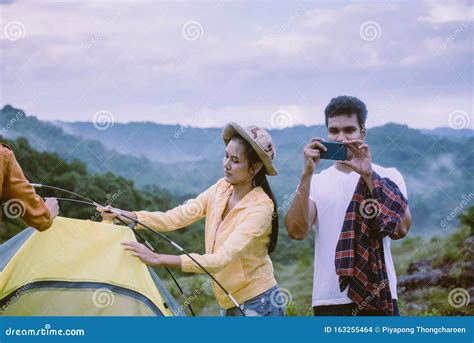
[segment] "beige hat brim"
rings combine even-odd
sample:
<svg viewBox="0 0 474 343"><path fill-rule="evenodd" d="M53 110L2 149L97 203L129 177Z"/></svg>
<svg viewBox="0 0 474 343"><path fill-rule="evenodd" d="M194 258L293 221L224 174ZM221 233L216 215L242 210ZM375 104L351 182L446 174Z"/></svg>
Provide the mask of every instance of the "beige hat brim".
<svg viewBox="0 0 474 343"><path fill-rule="evenodd" d="M271 158L267 154L252 138L243 127L235 123L231 122L224 127L223 132L223 139L226 145L232 137L238 134L245 140L249 143L256 152L263 164L268 175L274 176L279 175L277 171L273 166Z"/></svg>

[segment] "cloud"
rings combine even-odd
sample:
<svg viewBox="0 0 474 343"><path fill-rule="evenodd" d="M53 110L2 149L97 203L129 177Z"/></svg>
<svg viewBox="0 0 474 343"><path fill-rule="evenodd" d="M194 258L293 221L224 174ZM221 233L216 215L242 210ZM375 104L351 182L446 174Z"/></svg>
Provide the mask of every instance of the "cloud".
<svg viewBox="0 0 474 343"><path fill-rule="evenodd" d="M461 104L464 109L471 98L472 83L464 77L472 70L472 47L470 43L470 22L459 21L458 10L446 9L447 17L441 17L437 3L341 3L327 4L290 2L286 3L222 3L210 4L163 2L111 2L41 3L33 1L21 1L2 6L4 22L19 21L25 26L25 37L15 42L1 36L4 88L0 94L1 104L10 103L19 107L28 102L33 113L43 119L88 120L95 112L104 108L113 112L118 121L149 120L158 122L188 124L200 112L199 126L219 126L231 118L267 126L272 112L283 109L293 114L292 125L321 123L322 111L329 100L340 93L360 96L370 107L385 109L374 113L374 123L381 124L393 120L415 126L432 127L446 121L446 111ZM182 28L189 22L198 22L200 31L197 39L185 39ZM439 107L429 107L425 103L442 103ZM458 3L458 7L466 9L465 3Z"/></svg>
<svg viewBox="0 0 474 343"><path fill-rule="evenodd" d="M454 0L442 2L433 0L426 2L428 9L428 15L420 16L419 21L428 23L433 24L443 24L455 22L460 22L466 20L470 16L472 16L473 7L469 0Z"/></svg>

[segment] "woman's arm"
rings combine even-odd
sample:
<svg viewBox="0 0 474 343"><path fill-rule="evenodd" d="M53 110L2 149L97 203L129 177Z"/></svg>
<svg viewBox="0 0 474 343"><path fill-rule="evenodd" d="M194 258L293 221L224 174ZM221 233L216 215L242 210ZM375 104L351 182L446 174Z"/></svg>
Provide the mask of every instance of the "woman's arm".
<svg viewBox="0 0 474 343"><path fill-rule="evenodd" d="M212 273L216 273L225 267L229 263L238 258L252 242L256 238L264 234L271 225L271 220L273 212L273 203L254 206L251 213L246 217L242 221L235 230L215 253L202 255L193 253L189 254L207 270ZM140 258L144 263L154 266L165 266L175 268L181 268L183 272L205 273L191 258L184 254L179 256L173 255L157 254L148 249L145 245L135 242L124 242L125 250L132 251L133 255Z"/></svg>
<svg viewBox="0 0 474 343"><path fill-rule="evenodd" d="M201 255L193 253L190 255L205 268L212 273L218 272L231 262L239 258L255 239L265 234L271 225L274 204L270 201L269 203L253 205L251 211L236 227L223 244L214 253ZM205 273L188 255L180 255L181 263L182 272Z"/></svg>
<svg viewBox="0 0 474 343"><path fill-rule="evenodd" d="M206 216L209 198L215 191L216 185L213 185L194 199L189 200L183 204L165 212L156 211L158 212L139 211L133 212L116 209L126 216L118 216L117 214L109 212L112 208L111 206L107 206L104 208L97 208L104 220L113 220L114 223L118 223L117 217L119 218L128 225L133 221L127 218L131 218L139 221L157 231L163 231L161 232L171 231L182 228ZM138 225L136 229L142 229L143 225Z"/></svg>

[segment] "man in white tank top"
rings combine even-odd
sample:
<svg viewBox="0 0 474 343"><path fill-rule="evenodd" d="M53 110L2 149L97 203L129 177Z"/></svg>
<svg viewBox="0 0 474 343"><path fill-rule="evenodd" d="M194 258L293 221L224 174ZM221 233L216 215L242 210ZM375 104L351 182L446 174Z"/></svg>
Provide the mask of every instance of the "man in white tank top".
<svg viewBox="0 0 474 343"><path fill-rule="evenodd" d="M286 215L285 222L288 233L292 239L301 240L306 238L312 226L316 231L312 306L316 315L384 315L381 311L368 310L356 304L348 297L347 288L341 292L335 265L336 249L342 230L346 212L351 201L358 182L361 176L370 193L373 188L372 172L376 173L383 178L387 178L394 183L404 197L407 198L406 185L400 172L394 168L385 168L372 163L369 145L365 144L367 110L365 104L357 98L348 96L340 96L331 100L325 111L325 118L328 131L327 141L344 142L348 147L348 160L335 162L331 167L313 175L320 161L320 153L326 149L319 138L313 138L304 149L304 168L294 200ZM399 315L397 304L396 276L390 249L391 237L387 236L382 239L384 262L393 304L393 315ZM411 223L411 215L408 206L397 228L397 239L404 237L408 233Z"/></svg>

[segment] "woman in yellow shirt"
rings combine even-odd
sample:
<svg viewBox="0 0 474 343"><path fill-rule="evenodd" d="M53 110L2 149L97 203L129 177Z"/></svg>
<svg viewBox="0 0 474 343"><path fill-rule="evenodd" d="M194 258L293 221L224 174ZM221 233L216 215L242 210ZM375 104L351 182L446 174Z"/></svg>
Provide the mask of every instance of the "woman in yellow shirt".
<svg viewBox="0 0 474 343"><path fill-rule="evenodd" d="M265 129L252 126L244 128L234 123L228 123L224 129L223 138L226 145L225 156L223 161L224 177L198 196L182 205L165 212L153 212L141 211L135 212L121 211L124 215L134 218L160 232L170 231L185 227L205 216L205 255L194 254L190 255L212 274L237 301L247 316L283 316L285 312L283 299L274 276L273 267L269 254L276 248L278 232L278 217L276 201L265 175L278 175L272 163L275 156L275 148L271 137ZM182 272L204 273L202 269L186 255L167 255L154 253L144 245L136 242L127 242L122 244L146 264L181 268ZM226 294L213 282L213 291L220 306L222 315L237 316L240 312ZM114 219L117 215L107 212L111 208L98 208L104 219ZM122 221L129 222L126 218L121 217Z"/></svg>

